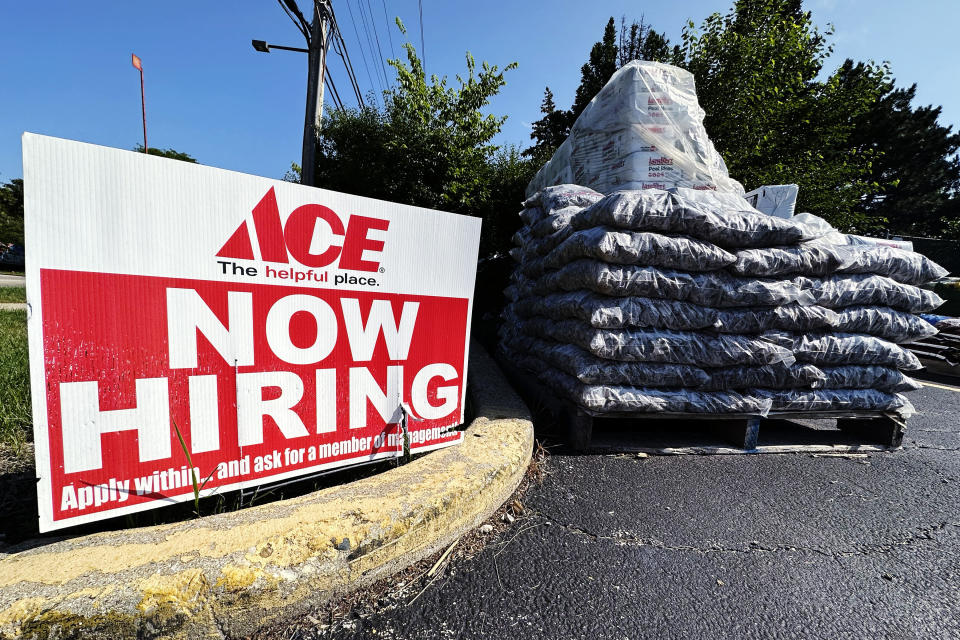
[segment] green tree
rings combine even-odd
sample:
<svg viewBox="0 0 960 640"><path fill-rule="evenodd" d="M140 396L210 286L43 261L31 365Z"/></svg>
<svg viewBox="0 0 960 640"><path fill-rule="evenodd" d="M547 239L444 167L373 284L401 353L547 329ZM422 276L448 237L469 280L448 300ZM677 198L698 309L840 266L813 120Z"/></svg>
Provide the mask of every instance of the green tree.
<svg viewBox="0 0 960 640"><path fill-rule="evenodd" d="M654 30L641 19L628 25L623 17L618 35L613 16L606 23L601 40L592 46L588 61L581 67L581 80L576 92L574 103L568 111L556 108L552 91L547 86L541 108L542 118L532 124L531 138L536 142L524 151L523 155L530 157L538 167L544 164L567 137L576 119L619 67L634 59L673 63L683 58L680 46L671 47L665 35Z"/></svg>
<svg viewBox="0 0 960 640"><path fill-rule="evenodd" d="M553 94L549 87L546 87L542 104L540 109L543 117L532 124L531 137L536 143L524 151L523 155L530 157L533 161L541 165L547 161L567 137L574 120L572 110L560 110L556 108Z"/></svg>
<svg viewBox="0 0 960 640"><path fill-rule="evenodd" d="M622 66L633 60L644 60L675 64L677 60L682 60L682 53L679 45L671 47L669 40L665 34L656 31L646 23L642 15L639 21L634 21L627 27L626 18L622 16L618 45L618 65Z"/></svg>
<svg viewBox="0 0 960 640"><path fill-rule="evenodd" d="M186 153L180 152L170 148L166 149L151 148L147 150L148 155L163 157L191 163L197 163L196 159ZM141 144L137 144L133 150L142 153L145 147Z"/></svg>
<svg viewBox="0 0 960 640"><path fill-rule="evenodd" d="M484 217L482 252L493 253L504 250L503 235L493 231L503 226L492 217L516 216L523 193L522 187L509 195L510 208L493 211L490 203L503 196L493 187L500 181L512 184L516 179L509 174L528 164L510 153L507 160L497 155L498 147L491 142L506 118L484 113L484 109L505 83L504 73L517 65L511 62L502 70L485 62L478 69L473 57L466 53L466 76L457 75L457 86L449 86L446 78L426 78L422 63L411 43L405 43L406 61L389 60L397 75L395 86L384 93L384 107L369 106L326 112L321 130L316 168L316 184L325 188L392 201Z"/></svg>
<svg viewBox="0 0 960 640"><path fill-rule="evenodd" d="M882 191L867 194L858 206L864 213L873 217L886 219L890 232L909 235L938 236L944 234L946 224L957 215L957 192L960 187L960 161L956 155L960 145L960 134L951 133L951 127L943 127L938 123L941 107L926 106L913 109L911 105L916 93L916 85L903 89L890 84L886 92L858 121L853 136L857 144L875 152L869 179L883 187Z"/></svg>
<svg viewBox="0 0 960 640"><path fill-rule="evenodd" d="M0 186L0 242L24 245L24 203L23 180L18 178L4 184Z"/></svg>
<svg viewBox="0 0 960 640"><path fill-rule="evenodd" d="M571 108L574 122L593 98L606 83L618 68L618 56L617 33L613 16L606 25L601 41L594 44L590 52L588 62L581 67L581 81L576 91L574 102Z"/></svg>
<svg viewBox="0 0 960 640"><path fill-rule="evenodd" d="M856 123L867 113L889 83L886 66L848 62L826 78L820 79L821 68L832 50L826 39L832 32L820 33L812 24L810 13L802 11L800 0L737 0L729 14L712 14L697 31L691 21L683 31L685 66L695 74L699 102L707 114L704 125L733 176L750 189L765 184L792 182L800 186L798 208L821 215L844 229L865 231L883 222L858 208L861 198L882 188L871 179L871 162L877 153L854 138Z"/></svg>

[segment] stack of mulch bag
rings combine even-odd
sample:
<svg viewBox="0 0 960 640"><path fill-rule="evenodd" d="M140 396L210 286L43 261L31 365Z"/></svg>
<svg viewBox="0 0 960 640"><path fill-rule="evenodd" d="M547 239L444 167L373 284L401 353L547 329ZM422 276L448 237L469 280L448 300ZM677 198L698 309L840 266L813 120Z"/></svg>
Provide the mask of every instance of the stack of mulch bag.
<svg viewBox="0 0 960 640"><path fill-rule="evenodd" d="M768 412L881 411L910 415L913 406L899 393L919 388L903 371L921 368L917 357L898 345L928 337L938 330L916 314L933 310L943 302L936 293L916 286L942 277L947 271L919 254L877 245L853 245L823 220L807 213L785 220L757 212L739 195L684 188L617 191L606 196L585 187L561 185L543 188L525 202L512 256L517 261L500 332L502 353L516 365L532 372L550 390L593 412L741 413L765 416Z"/></svg>

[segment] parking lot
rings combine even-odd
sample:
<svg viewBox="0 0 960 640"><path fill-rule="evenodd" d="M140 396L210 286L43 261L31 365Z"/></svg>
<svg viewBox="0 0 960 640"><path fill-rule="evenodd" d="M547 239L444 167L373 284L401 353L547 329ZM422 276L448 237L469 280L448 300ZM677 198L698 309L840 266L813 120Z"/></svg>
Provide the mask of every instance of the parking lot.
<svg viewBox="0 0 960 640"><path fill-rule="evenodd" d="M827 457L811 454L654 456L643 458L633 454L579 455L556 448L549 458L547 476L523 497L526 513L475 556L455 563L423 592L380 602L388 611L339 623L319 637L481 638L960 638L960 386L955 379L917 376L927 384L910 396L919 411L909 422L902 450ZM315 637L313 632L298 630L289 637Z"/></svg>

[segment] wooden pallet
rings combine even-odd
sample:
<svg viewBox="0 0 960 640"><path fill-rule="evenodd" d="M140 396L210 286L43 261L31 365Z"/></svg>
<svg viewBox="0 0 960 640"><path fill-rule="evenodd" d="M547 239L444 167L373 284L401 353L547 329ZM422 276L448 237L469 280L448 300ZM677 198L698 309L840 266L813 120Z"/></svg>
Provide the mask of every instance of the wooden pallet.
<svg viewBox="0 0 960 640"><path fill-rule="evenodd" d="M826 412L771 412L766 416L747 414L708 414L674 413L641 414L633 413L594 413L550 393L531 373L519 369L501 358L500 363L508 378L535 413L548 412L560 425L571 447L577 451L632 451L656 454L711 454L804 452L809 453L833 453L879 451L900 447L905 431L905 422L895 414L876 412L840 411ZM839 443L808 442L801 444L759 444L761 426L779 426L785 421L835 420L846 441ZM714 438L719 438L724 444L701 443L672 446L643 441L651 425L662 425L661 421L671 421L666 424L694 423ZM614 442L594 439L595 424L599 421L634 421L637 426L629 432L629 438Z"/></svg>

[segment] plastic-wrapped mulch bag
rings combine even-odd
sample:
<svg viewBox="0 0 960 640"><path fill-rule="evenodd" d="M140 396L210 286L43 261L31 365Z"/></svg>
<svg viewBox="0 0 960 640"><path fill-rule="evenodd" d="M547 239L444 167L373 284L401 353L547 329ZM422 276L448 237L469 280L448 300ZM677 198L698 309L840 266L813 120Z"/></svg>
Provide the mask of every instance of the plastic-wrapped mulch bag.
<svg viewBox="0 0 960 640"><path fill-rule="evenodd" d="M745 249L736 252L736 263L729 268L733 273L743 276L768 277L791 275L823 276L841 273L848 274L873 274L887 277L900 283L918 285L936 280L947 275L948 271L921 254L879 245L841 245L815 241L791 246Z"/></svg>
<svg viewBox="0 0 960 640"><path fill-rule="evenodd" d="M749 392L752 397L767 399L771 402L771 410L783 412L863 411L882 412L894 412L904 419L909 418L914 412L913 405L902 395L888 393L874 389L824 389L804 390L790 389L784 390L754 389Z"/></svg>
<svg viewBox="0 0 960 640"><path fill-rule="evenodd" d="M569 220L570 225L576 229L604 226L630 230L687 235L725 247L763 247L790 244L811 238L806 228L786 220L765 215L758 212L729 212L723 214L687 200L676 194L656 189L639 191L622 191L616 192L575 214Z"/></svg>
<svg viewBox="0 0 960 640"><path fill-rule="evenodd" d="M558 270L547 273L531 284L532 291L540 294L556 291L588 290L611 296L641 296L686 301L706 306L725 307L777 306L793 303L812 304L814 300L811 295L803 290L802 283L794 280L767 280L735 277L724 272L690 273L653 267L626 265L614 265L583 258L567 264Z"/></svg>
<svg viewBox="0 0 960 640"><path fill-rule="evenodd" d="M596 329L582 322L573 320L553 320L545 318L530 318L518 321L518 328L521 332L537 337L550 338L559 342L578 345L599 357L611 360L687 364L705 367L719 367L735 365L755 365L783 363L792 364L795 356L787 349L766 338L731 335L712 336L704 333L660 330L612 330Z"/></svg>
<svg viewBox="0 0 960 640"><path fill-rule="evenodd" d="M816 334L812 333L796 334L785 332L767 332L762 334L763 338L786 349L795 356L797 361L821 365L831 364L838 365L850 364L887 366L907 370L916 370L923 367L915 355L895 344L876 337L858 334L830 333Z"/></svg>
<svg viewBox="0 0 960 640"><path fill-rule="evenodd" d="M836 275L820 279L799 276L793 280L798 288L809 294L817 304L831 308L868 305L875 306L884 306L912 313L918 313L934 310L943 304L944 300L934 292L911 285L900 283L884 276L869 274L852 274L848 275Z"/></svg>
<svg viewBox="0 0 960 640"><path fill-rule="evenodd" d="M685 389L672 389L668 390L615 385L588 385L580 383L574 378L551 368L546 368L538 372L539 379L550 388L561 390L567 398L589 411L600 413L690 413L767 415L772 404L772 399L729 391L697 391Z"/></svg>
<svg viewBox="0 0 960 640"><path fill-rule="evenodd" d="M684 236L671 236L655 233L622 231L598 227L574 232L543 258L527 262L523 268L526 275L536 277L552 269L557 269L572 261L583 258L589 258L608 263L632 265L637 264L696 272L720 270L736 260L734 255L710 243Z"/></svg>

